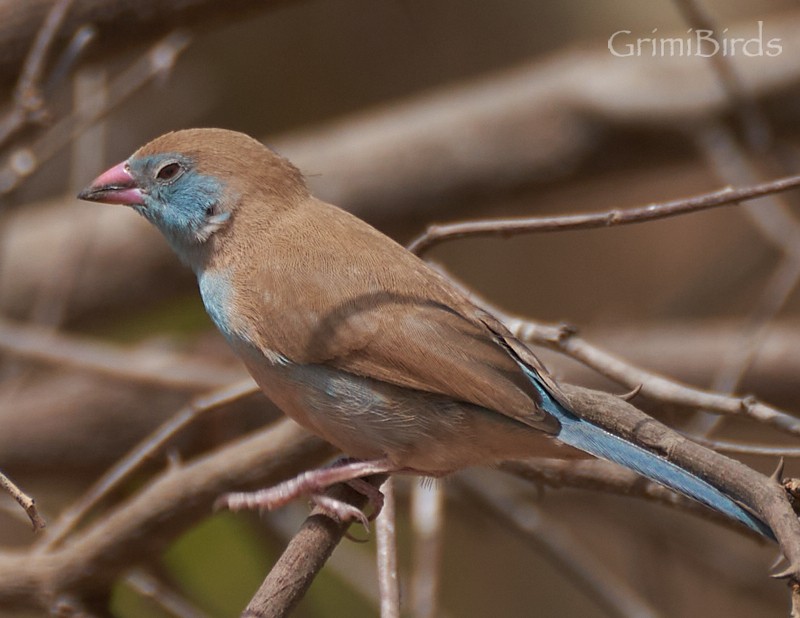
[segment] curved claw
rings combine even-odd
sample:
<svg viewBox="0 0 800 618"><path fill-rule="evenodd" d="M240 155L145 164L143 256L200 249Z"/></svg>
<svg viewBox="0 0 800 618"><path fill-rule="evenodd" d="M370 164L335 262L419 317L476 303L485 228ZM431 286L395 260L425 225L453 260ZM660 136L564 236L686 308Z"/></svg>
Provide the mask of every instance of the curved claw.
<svg viewBox="0 0 800 618"><path fill-rule="evenodd" d="M355 521L359 522L369 533L369 520L365 514L355 506L328 496L320 494L312 494L310 497L311 501L315 506L316 510L340 522L345 523Z"/></svg>
<svg viewBox="0 0 800 618"><path fill-rule="evenodd" d="M770 574L770 577L776 579L790 579L797 580L800 575L800 568L796 565L789 563L786 568L776 572Z"/></svg>

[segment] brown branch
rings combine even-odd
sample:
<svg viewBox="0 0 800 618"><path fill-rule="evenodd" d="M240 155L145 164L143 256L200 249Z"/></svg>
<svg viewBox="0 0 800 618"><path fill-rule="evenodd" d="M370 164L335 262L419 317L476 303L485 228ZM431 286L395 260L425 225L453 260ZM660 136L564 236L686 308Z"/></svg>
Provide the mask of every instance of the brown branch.
<svg viewBox="0 0 800 618"><path fill-rule="evenodd" d="M411 522L413 533L412 562L410 588L411 614L416 618L434 618L441 615L438 601L442 575L441 565L444 541L445 510L444 489L441 484L425 484L417 482L412 487L410 500Z"/></svg>
<svg viewBox="0 0 800 618"><path fill-rule="evenodd" d="M307 591L314 579L344 535L350 524L343 524L315 511L304 523L273 567L241 616L252 618L276 618L288 616ZM339 484L327 490L326 494L336 499L345 501L360 509L366 504L366 497L348 486ZM384 482L385 476L368 478L377 488Z"/></svg>
<svg viewBox="0 0 800 618"><path fill-rule="evenodd" d="M758 444L745 444L726 440L710 439L693 435L689 432L682 432L689 434L689 437L696 442L716 451L733 454L763 456L774 458L796 458L800 457L800 447L779 446Z"/></svg>
<svg viewBox="0 0 800 618"><path fill-rule="evenodd" d="M733 353L725 356L710 385L712 390L728 393L736 391L745 373L751 366L759 349L763 344L775 318L786 304L796 289L800 278L800 224L781 196L769 196L746 206L743 210L748 220L765 239L775 245L783 254L780 263L775 267L743 324L741 333L735 340L739 343ZM722 124L711 122L696 131L696 141L721 180L751 183L758 181L761 177L755 165ZM723 418L701 413L693 422L688 431L700 435L709 435L721 425ZM740 113L746 123L751 116L747 108L743 108ZM691 4L692 0L682 0Z"/></svg>
<svg viewBox="0 0 800 618"><path fill-rule="evenodd" d="M46 528L46 523L42 516L40 515L33 499L26 494L4 474L0 471L0 489L9 494L23 509L31 521L34 533Z"/></svg>
<svg viewBox="0 0 800 618"><path fill-rule="evenodd" d="M526 233L592 229L633 224L697 212L720 206L737 205L743 201L788 190L800 186L800 174L751 186L739 188L727 187L717 191L692 197L627 209L618 209L597 213L548 217L531 217L508 219L493 219L429 226L426 231L407 246L409 250L420 255L444 241L470 237L506 237Z"/></svg>

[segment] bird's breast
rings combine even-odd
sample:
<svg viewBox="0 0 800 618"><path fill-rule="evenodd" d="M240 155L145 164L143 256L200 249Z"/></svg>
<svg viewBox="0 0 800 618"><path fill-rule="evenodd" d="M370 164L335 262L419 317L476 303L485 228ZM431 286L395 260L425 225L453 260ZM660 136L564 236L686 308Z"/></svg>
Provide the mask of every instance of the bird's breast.
<svg viewBox="0 0 800 618"><path fill-rule="evenodd" d="M203 271L198 276L198 282L201 295L206 311L212 320L229 342L234 343L235 333L232 325L231 312L233 296L230 273L226 271Z"/></svg>

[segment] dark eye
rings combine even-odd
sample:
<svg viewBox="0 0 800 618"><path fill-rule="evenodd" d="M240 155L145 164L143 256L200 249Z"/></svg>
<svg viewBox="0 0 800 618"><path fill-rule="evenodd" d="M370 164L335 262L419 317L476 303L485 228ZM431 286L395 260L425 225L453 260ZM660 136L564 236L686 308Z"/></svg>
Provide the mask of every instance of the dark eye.
<svg viewBox="0 0 800 618"><path fill-rule="evenodd" d="M159 169L156 175L157 179L163 181L169 181L178 176L182 169L181 164L174 162L165 165Z"/></svg>

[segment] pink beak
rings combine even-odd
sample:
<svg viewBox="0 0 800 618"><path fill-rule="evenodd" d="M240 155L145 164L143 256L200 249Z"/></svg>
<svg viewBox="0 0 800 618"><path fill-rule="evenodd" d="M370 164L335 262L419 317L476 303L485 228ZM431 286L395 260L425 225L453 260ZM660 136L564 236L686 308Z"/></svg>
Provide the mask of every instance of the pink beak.
<svg viewBox="0 0 800 618"><path fill-rule="evenodd" d="M135 205L144 205L142 192L136 184L134 179L127 169L127 164L123 162L111 168L99 176L88 186L79 193L77 197L84 200L110 204Z"/></svg>

